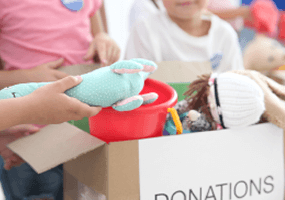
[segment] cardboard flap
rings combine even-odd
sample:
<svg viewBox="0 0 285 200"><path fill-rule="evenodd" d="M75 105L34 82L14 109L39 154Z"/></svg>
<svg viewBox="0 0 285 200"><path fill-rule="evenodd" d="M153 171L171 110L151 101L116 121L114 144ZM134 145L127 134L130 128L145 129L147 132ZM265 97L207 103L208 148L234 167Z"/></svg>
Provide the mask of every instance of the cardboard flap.
<svg viewBox="0 0 285 200"><path fill-rule="evenodd" d="M157 63L158 67L157 71L150 75L149 78L151 78L164 82L172 83L179 82L183 82L185 83L190 82L197 79L197 76L204 74L208 74L212 72L211 63L209 62L192 62L172 61L165 61Z"/></svg>
<svg viewBox="0 0 285 200"><path fill-rule="evenodd" d="M75 158L83 154L93 150L106 143L94 137L72 125L68 123L63 123L56 125L49 125L40 130L38 133L20 139L8 145L8 148L17 154L31 166L37 173L42 173L48 170L65 162Z"/></svg>

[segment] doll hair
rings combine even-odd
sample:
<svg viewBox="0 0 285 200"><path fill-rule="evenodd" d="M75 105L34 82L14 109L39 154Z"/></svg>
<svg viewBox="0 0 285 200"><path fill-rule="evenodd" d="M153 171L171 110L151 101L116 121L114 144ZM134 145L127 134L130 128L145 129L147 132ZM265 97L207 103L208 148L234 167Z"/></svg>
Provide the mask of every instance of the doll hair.
<svg viewBox="0 0 285 200"><path fill-rule="evenodd" d="M209 109L207 96L208 97L210 89L208 82L211 75L212 74L205 74L197 77L200 78L191 83L188 87L189 89L183 94L186 96L186 100L188 103L188 109L191 110L195 110L204 113L206 117L206 120L211 123L213 131L214 130L216 129L216 124L214 121Z"/></svg>
<svg viewBox="0 0 285 200"><path fill-rule="evenodd" d="M211 114L210 109L208 105L208 96L210 91L210 87L208 83L211 74L205 74L197 77L200 78L191 83L188 87L189 89L183 94L187 97L185 99L188 103L188 109L191 110L195 110L204 113L206 117L206 120L211 123L212 129L212 130L216 130L217 126ZM268 120L262 115L259 120L258 124L261 123L268 122Z"/></svg>
<svg viewBox="0 0 285 200"><path fill-rule="evenodd" d="M157 0L151 0L153 4L154 4L157 9L159 9L159 7L156 1Z"/></svg>

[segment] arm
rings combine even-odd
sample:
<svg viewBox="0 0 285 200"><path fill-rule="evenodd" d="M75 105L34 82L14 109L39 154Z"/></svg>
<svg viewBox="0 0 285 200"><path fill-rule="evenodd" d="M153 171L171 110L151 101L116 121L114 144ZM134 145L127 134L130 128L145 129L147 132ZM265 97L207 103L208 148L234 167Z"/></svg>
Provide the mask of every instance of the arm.
<svg viewBox="0 0 285 200"><path fill-rule="evenodd" d="M90 18L91 28L92 34L94 38L90 45L86 55L85 55L83 59L87 60L91 60L92 59L96 62L101 62L101 66L106 66L112 64L118 60L119 60L120 56L120 49L114 40L105 32L104 31L101 19L98 11Z"/></svg>
<svg viewBox="0 0 285 200"><path fill-rule="evenodd" d="M97 114L101 109L97 107L91 107L86 104L79 101L64 94L65 91L77 85L82 81L81 77L76 78L72 77L67 77L65 78L50 84L43 86L32 93L26 96L17 98L10 99L0 100L0 108L1 112L0 119L0 130L2 130L18 124L54 124L61 123L66 121L75 120L79 120L85 117L90 117Z"/></svg>
<svg viewBox="0 0 285 200"><path fill-rule="evenodd" d="M1 70L0 73L0 90L6 87L20 83L25 83L30 82L28 77L24 75L26 74L22 72L25 70L19 70L5 71Z"/></svg>
<svg viewBox="0 0 285 200"><path fill-rule="evenodd" d="M106 12L104 2L103 0L102 5L100 9L100 12L101 20L103 24L104 30L107 34L108 32L108 27L107 23Z"/></svg>
<svg viewBox="0 0 285 200"><path fill-rule="evenodd" d="M33 68L31 69L16 70L6 71L0 70L0 90L6 87L17 84L21 83L36 82L47 82L54 81L58 80L67 76L68 75L64 73L57 70L56 69L60 67L63 63L64 62L63 58L58 60L49 62Z"/></svg>
<svg viewBox="0 0 285 200"><path fill-rule="evenodd" d="M241 7L234 9L218 10L208 9L209 11L218 16L222 19L226 20L230 20L234 19L238 17L241 17L245 19L249 17L250 15L250 8L247 6L241 6Z"/></svg>
<svg viewBox="0 0 285 200"><path fill-rule="evenodd" d="M96 12L90 19L91 25L91 29L93 37L94 37L99 33L104 33L104 30L101 18L99 12Z"/></svg>

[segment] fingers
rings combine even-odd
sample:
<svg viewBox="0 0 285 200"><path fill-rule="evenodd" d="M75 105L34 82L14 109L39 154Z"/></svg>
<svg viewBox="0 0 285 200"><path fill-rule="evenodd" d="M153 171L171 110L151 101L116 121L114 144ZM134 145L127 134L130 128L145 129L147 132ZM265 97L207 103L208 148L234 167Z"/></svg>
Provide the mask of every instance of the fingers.
<svg viewBox="0 0 285 200"><path fill-rule="evenodd" d="M65 59L62 58L58 59L58 60L47 63L47 67L51 68L52 69L56 69L60 67L61 67L64 62L64 60Z"/></svg>
<svg viewBox="0 0 285 200"><path fill-rule="evenodd" d="M4 165L4 169L9 170L10 170L14 167L20 166L22 164L26 162L18 156L14 154L14 155L9 158L7 158L4 160L5 164Z"/></svg>
<svg viewBox="0 0 285 200"><path fill-rule="evenodd" d="M52 87L53 87L53 91L62 93L69 89L74 87L80 83L81 83L82 79L81 76L75 76L77 77L69 76L67 77L66 77L62 79L47 85L45 86ZM43 87L45 87L44 85Z"/></svg>
<svg viewBox="0 0 285 200"><path fill-rule="evenodd" d="M37 127L31 124L21 124L23 125L18 125L10 128L9 130L11 133L20 132L22 133L27 132L34 133L39 131L40 129Z"/></svg>
<svg viewBox="0 0 285 200"><path fill-rule="evenodd" d="M109 58L107 59L109 60L108 64L110 65L118 61L120 57L120 49L115 47L116 48L112 48L112 52Z"/></svg>
<svg viewBox="0 0 285 200"><path fill-rule="evenodd" d="M100 107L89 107L89 111L90 110L88 115L85 117L91 117L96 115L103 109Z"/></svg>
<svg viewBox="0 0 285 200"><path fill-rule="evenodd" d="M65 73L57 70L55 70L55 74L54 74L57 79L57 80L62 79L68 76L69 75Z"/></svg>
<svg viewBox="0 0 285 200"><path fill-rule="evenodd" d="M87 104L84 103L75 98L70 98L72 99L72 103L70 105L72 109L72 111L74 115L75 119L72 120L80 120L85 117L91 117L98 114L102 109L101 107L92 107Z"/></svg>
<svg viewBox="0 0 285 200"><path fill-rule="evenodd" d="M107 55L107 50L106 43L99 43L97 47L97 51L101 62L101 65L106 66L108 64Z"/></svg>
<svg viewBox="0 0 285 200"><path fill-rule="evenodd" d="M88 60L94 59L93 58L96 52L96 47L94 43L94 40L90 45L86 55L82 58L87 61Z"/></svg>

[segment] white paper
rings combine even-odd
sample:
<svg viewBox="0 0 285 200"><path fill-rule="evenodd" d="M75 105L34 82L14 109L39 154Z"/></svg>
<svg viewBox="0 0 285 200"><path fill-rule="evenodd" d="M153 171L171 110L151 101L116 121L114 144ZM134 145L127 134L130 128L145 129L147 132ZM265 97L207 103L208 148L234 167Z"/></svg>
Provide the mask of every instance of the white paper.
<svg viewBox="0 0 285 200"><path fill-rule="evenodd" d="M284 200L284 177L283 130L269 123L267 123L240 129L236 129L215 131L169 136L165 136L161 138L148 139L139 141L140 192L140 200L234 200L238 199L247 200Z"/></svg>

